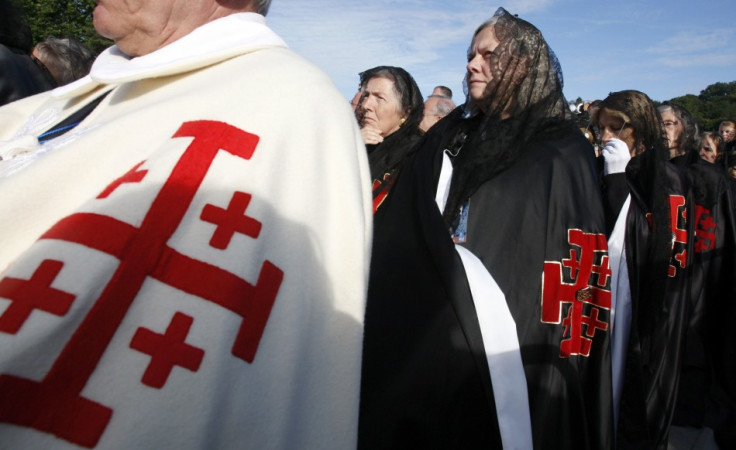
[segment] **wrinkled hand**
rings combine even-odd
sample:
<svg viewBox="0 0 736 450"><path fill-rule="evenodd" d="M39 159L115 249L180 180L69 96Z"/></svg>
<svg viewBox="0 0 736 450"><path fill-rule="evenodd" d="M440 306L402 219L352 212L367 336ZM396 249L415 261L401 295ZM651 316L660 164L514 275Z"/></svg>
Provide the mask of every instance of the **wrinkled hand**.
<svg viewBox="0 0 736 450"><path fill-rule="evenodd" d="M383 141L383 137L381 136L380 131L372 127L366 126L361 129L361 133L365 144L368 145L373 145L381 143Z"/></svg>
<svg viewBox="0 0 736 450"><path fill-rule="evenodd" d="M612 138L606 143L601 152L604 158L604 175L624 172L627 165L631 157L630 150L627 144L620 139Z"/></svg>

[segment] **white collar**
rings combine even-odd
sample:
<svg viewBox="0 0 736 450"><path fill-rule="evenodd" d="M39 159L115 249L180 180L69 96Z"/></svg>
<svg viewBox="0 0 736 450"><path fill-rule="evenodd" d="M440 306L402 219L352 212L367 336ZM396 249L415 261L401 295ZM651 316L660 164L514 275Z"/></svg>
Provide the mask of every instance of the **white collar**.
<svg viewBox="0 0 736 450"><path fill-rule="evenodd" d="M133 58L126 55L116 46L112 46L101 53L95 61L91 69L90 74L77 81L56 89L51 93L54 98L69 98L86 93L101 85L118 84L143 79L172 75L210 65L259 48L270 47L286 47L286 43L266 25L265 16L253 13L237 13L213 21L199 27L185 36L149 54Z"/></svg>

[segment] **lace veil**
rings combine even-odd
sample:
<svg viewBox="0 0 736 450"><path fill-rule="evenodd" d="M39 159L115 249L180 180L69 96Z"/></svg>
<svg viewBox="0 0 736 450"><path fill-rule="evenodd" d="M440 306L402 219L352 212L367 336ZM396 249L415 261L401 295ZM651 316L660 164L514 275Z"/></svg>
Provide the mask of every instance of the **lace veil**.
<svg viewBox="0 0 736 450"><path fill-rule="evenodd" d="M465 111L466 121L459 131L452 136L446 137L445 146L461 147L453 162L454 172L447 204L444 213L446 223L451 226L461 205L475 192L480 185L512 165L531 141L541 141L553 139L571 131L576 131L571 112L562 91L563 81L560 64L538 29L529 23L499 8L492 18L482 24L476 31L474 36L487 27L492 27L499 44L488 57L492 75L492 79L486 87L483 99L476 104L466 95Z"/></svg>

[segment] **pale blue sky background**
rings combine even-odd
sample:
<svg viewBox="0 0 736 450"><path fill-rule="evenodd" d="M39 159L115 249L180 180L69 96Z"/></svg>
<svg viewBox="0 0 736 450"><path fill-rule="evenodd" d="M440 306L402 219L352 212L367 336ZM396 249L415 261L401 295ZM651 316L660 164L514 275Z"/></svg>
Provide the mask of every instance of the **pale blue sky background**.
<svg viewBox="0 0 736 450"><path fill-rule="evenodd" d="M515 0L504 3L476 0L274 0L267 19L269 24L294 50L326 71L341 92L349 99L356 92L359 72L378 65L402 66L414 76L425 98L436 84L445 84L453 89L455 103L463 103L462 80L465 72L466 50L475 28L502 6L538 27L561 62L565 83L564 93L570 102L581 96L585 100L603 98L611 91L637 88L659 102L687 94L698 94L711 83L736 81L736 0Z"/></svg>

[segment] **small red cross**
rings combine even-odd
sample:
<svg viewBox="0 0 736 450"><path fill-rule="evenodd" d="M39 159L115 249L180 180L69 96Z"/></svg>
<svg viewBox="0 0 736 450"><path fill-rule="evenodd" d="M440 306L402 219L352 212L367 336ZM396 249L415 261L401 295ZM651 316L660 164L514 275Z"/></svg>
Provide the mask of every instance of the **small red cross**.
<svg viewBox="0 0 736 450"><path fill-rule="evenodd" d="M64 263L56 260L44 260L39 266L29 280L6 277L0 281L0 296L12 300L11 304L0 317L0 331L14 335L23 325L35 308L58 316L64 316L70 308L76 296L51 287L51 285L63 267Z"/></svg>
<svg viewBox="0 0 736 450"><path fill-rule="evenodd" d="M609 256L603 256L601 261L601 265L599 266L594 265L592 268L592 272L598 275L597 285L600 287L606 287L609 278L612 274L609 264Z"/></svg>
<svg viewBox="0 0 736 450"><path fill-rule="evenodd" d="M608 329L608 323L605 322L598 319L599 314L599 310L596 308L592 308L591 311L590 316L583 316L582 322L586 325L586 336L593 338L597 330L599 329L604 331Z"/></svg>
<svg viewBox="0 0 736 450"><path fill-rule="evenodd" d="M142 383L148 386L159 389L164 386L174 366L183 367L195 373L199 368L205 353L202 349L186 344L185 341L194 318L177 311L164 334L159 334L145 328L139 328L130 342L130 348L152 356L150 362L142 378Z"/></svg>
<svg viewBox="0 0 736 450"><path fill-rule="evenodd" d="M148 171L144 170L139 171L138 169L145 161L141 161L125 174L111 183L103 192L99 194L97 198L102 199L107 197L119 187L123 184L128 183L137 183L143 180Z"/></svg>
<svg viewBox="0 0 736 450"><path fill-rule="evenodd" d="M235 192L226 210L225 209L209 204L203 208L200 218L204 221L217 225L216 229L209 243L212 247L223 250L226 249L235 233L240 233L254 238L258 237L262 226L260 222L244 214L251 200L251 195L243 192Z"/></svg>
<svg viewBox="0 0 736 450"><path fill-rule="evenodd" d="M571 248L570 253L570 259L562 259L562 266L570 268L570 276L573 280L577 278L577 273L580 267L580 265L577 254L577 251Z"/></svg>

